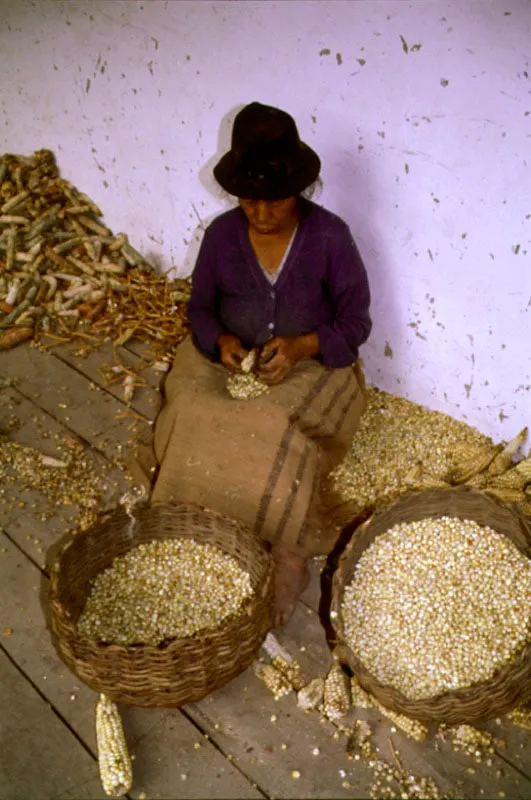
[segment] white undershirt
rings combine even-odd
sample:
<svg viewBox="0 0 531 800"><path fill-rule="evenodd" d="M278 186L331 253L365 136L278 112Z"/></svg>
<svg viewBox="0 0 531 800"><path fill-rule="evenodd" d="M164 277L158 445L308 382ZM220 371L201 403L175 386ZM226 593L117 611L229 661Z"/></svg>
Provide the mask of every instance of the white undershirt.
<svg viewBox="0 0 531 800"><path fill-rule="evenodd" d="M273 273L267 271L262 264L258 261L260 267L271 285L275 285L284 267L288 257L296 235L298 228L298 224L294 230L283 257L281 262L277 270Z"/></svg>

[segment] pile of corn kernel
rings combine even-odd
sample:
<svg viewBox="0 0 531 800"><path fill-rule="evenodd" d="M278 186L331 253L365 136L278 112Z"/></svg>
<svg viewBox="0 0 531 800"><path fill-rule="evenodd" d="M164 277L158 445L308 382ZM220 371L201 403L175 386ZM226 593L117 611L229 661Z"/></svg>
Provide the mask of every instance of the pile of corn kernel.
<svg viewBox="0 0 531 800"><path fill-rule="evenodd" d="M492 441L470 425L439 412L429 410L409 400L369 387L367 409L354 436L351 449L345 460L332 473L333 486L343 499L354 501L361 507L375 503L386 504L411 488L409 474L420 465L423 475L441 479L454 464L466 458L468 453L493 447Z"/></svg>
<svg viewBox="0 0 531 800"><path fill-rule="evenodd" d="M244 400L254 399L269 391L269 387L257 378L252 372L245 374L229 374L227 381L227 389L230 395L233 399Z"/></svg>
<svg viewBox="0 0 531 800"><path fill-rule="evenodd" d="M352 581L346 588L342 606L346 640L364 665L382 684L391 685L412 700L430 698L489 679L518 653L529 639L531 618L531 562L505 537L472 521L441 517L397 525L378 537L359 559Z"/></svg>
<svg viewBox="0 0 531 800"><path fill-rule="evenodd" d="M188 637L217 630L225 621L239 613L245 600L253 594L250 576L241 568L236 560L212 545L199 543L192 539L167 539L140 544L121 557L116 558L111 566L96 577L78 623L78 629L84 635L96 641L126 645L137 643L157 645L171 637Z"/></svg>
<svg viewBox="0 0 531 800"><path fill-rule="evenodd" d="M59 448L59 456L55 458L47 456L35 449L14 442L0 441L0 495L10 508L10 503L23 508L25 503L20 497L20 490L38 490L48 502L48 508L39 505L41 521L45 521L55 514L58 506L77 506L79 510L76 519L76 528L85 529L95 522L109 488L118 489L118 485L111 486L90 458L85 457L82 445ZM10 497L8 487L13 484L14 494Z"/></svg>

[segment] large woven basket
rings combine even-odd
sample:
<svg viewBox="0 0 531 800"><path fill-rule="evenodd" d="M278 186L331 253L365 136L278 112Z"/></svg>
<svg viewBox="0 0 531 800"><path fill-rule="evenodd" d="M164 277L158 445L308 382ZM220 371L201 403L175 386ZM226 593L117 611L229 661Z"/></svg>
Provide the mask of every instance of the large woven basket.
<svg viewBox="0 0 531 800"><path fill-rule="evenodd" d="M61 657L72 671L95 691L103 693L116 701L144 707L153 706L175 707L198 700L227 683L249 666L272 624L272 561L264 545L240 524L212 511L188 504L161 505L135 510L135 522L121 509L86 531L76 534L61 552L52 570L50 589L51 623ZM200 543L210 543L235 558L243 569L249 573L254 593L245 602L239 615L229 620L216 632L168 641L159 646L139 645L127 646L99 643L82 636L77 629L77 621L82 611L94 578L120 556L142 542L158 539L189 537Z"/></svg>
<svg viewBox="0 0 531 800"><path fill-rule="evenodd" d="M454 724L467 723L504 714L531 694L531 642L516 659L502 668L492 679L461 690L452 691L431 700L411 700L392 687L379 683L355 655L345 641L341 607L345 588L350 582L356 565L362 554L378 536L396 524L446 515L475 521L481 525L487 525L510 539L526 557L531 557L531 521L518 514L516 510L498 500L466 487L434 489L410 493L387 507L354 530L348 544L339 558L332 580L330 611L330 623L335 635L336 657L350 668L363 688L389 709L428 723L432 722Z"/></svg>

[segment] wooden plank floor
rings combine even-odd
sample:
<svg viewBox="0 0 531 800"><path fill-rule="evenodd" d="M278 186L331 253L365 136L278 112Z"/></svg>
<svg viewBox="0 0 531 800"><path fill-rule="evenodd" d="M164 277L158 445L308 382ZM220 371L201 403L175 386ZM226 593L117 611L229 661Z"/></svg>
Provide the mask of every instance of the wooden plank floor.
<svg viewBox="0 0 531 800"><path fill-rule="evenodd" d="M47 564L53 559L58 539L69 529L77 511L76 505L59 504L51 510L43 495L14 481L0 486L0 693L4 699L0 722L0 800L52 800L103 796L97 772L94 724L95 693L82 684L59 660L46 625ZM134 762L134 785L130 798L331 798L370 797L375 775L370 763L347 758L345 737L334 724L297 708L294 694L277 701L250 669L231 683L202 701L179 710L122 708L125 730ZM160 405L160 373L145 367L140 374L146 383L136 391L130 415L123 403L121 385L108 386L102 373L117 360L109 349L82 358L63 345L48 352L26 345L0 355L0 429L8 441L35 448L47 456L60 457L65 441L81 441L87 467L93 467L102 479L101 508L112 507L130 486L119 463L132 436L148 430ZM432 737L422 744L411 740L375 710L354 709L345 724L362 717L370 723L378 758L391 764L398 757L406 773L433 778L442 794L471 798L502 797L531 798L531 746L527 732L500 720L482 726L496 737L496 753L481 763L452 749L449 743ZM287 628L274 633L283 647L302 664L310 677L324 675L331 659L317 613L321 560L314 561L311 583ZM136 342L118 351L119 362L127 367L143 365L144 348Z"/></svg>

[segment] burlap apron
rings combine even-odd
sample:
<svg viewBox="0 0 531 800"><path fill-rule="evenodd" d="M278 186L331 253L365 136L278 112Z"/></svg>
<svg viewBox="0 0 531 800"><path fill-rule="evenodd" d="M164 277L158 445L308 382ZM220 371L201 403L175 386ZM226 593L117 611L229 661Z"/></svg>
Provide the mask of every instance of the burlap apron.
<svg viewBox="0 0 531 800"><path fill-rule="evenodd" d="M178 349L165 384L165 402L155 424L153 443L154 455L159 468L151 498L152 502L191 502L206 506L241 521L269 543L282 543L293 552L307 557L330 552L337 538L338 528L327 522L320 482L346 455L366 404L365 387L360 366L337 369L327 368L312 360L301 361L279 386L271 387L268 393L251 400L234 400L226 389L227 373L225 368L204 358L188 338Z"/></svg>

